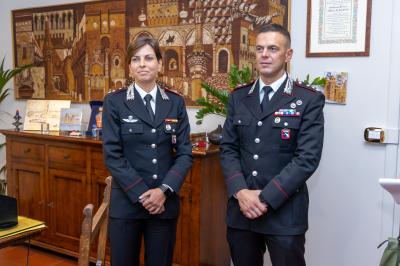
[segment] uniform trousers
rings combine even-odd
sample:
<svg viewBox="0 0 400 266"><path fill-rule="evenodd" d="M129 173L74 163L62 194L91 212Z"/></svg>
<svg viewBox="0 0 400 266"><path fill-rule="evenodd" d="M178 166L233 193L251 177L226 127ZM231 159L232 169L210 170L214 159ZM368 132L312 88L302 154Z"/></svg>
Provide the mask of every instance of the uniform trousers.
<svg viewBox="0 0 400 266"><path fill-rule="evenodd" d="M273 266L304 266L306 265L304 257L305 247L304 249L305 239L305 234L297 235L274 235L264 234L243 230L235 229L228 226L227 233L227 237L230 248L231 255L234 266L263 266L263 257L267 246Z"/></svg>
<svg viewBox="0 0 400 266"><path fill-rule="evenodd" d="M173 254L176 236L177 219L158 219L154 218L146 219L124 219L110 218L109 223L109 231L111 250L111 266L140 266L140 250L143 236L144 239L145 257L145 266L172 266Z"/></svg>

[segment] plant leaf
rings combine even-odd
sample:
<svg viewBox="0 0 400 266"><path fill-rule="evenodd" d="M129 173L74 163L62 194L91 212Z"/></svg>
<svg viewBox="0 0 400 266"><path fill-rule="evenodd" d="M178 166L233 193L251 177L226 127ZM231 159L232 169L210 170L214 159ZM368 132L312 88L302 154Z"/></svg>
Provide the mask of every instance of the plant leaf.
<svg viewBox="0 0 400 266"><path fill-rule="evenodd" d="M14 69L10 69L4 70L4 64L5 58L4 56L0 65L0 93L2 93L6 84L8 83L8 81L14 77L19 74L24 70L33 66L32 64L22 66Z"/></svg>

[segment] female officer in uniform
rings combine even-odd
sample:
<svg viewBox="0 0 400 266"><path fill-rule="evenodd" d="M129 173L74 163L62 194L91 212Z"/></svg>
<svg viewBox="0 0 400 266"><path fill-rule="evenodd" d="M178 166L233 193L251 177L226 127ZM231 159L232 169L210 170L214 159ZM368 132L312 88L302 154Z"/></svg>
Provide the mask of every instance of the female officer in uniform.
<svg viewBox="0 0 400 266"><path fill-rule="evenodd" d="M162 59L160 49L156 40L147 36L141 36L129 45L127 55L130 74L135 81L127 87L111 93L104 98L103 125L103 147L105 164L113 177L110 208L110 217L109 228L111 248L111 262L113 266L125 266L139 265L140 250L142 238L144 238L145 258L145 266L167 266L172 265L173 252L175 241L176 228L179 211L179 191L186 175L192 163L192 158L190 138L190 127L183 98L174 93L156 84L156 78L162 67Z"/></svg>

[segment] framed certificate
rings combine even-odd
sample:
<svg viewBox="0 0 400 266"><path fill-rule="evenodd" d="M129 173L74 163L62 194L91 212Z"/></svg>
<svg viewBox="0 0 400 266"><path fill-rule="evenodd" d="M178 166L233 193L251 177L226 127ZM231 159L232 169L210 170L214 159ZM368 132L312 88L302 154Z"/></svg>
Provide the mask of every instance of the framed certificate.
<svg viewBox="0 0 400 266"><path fill-rule="evenodd" d="M369 56L370 42L371 8L371 4L372 0L308 0L306 57L312 57L347 56Z"/></svg>

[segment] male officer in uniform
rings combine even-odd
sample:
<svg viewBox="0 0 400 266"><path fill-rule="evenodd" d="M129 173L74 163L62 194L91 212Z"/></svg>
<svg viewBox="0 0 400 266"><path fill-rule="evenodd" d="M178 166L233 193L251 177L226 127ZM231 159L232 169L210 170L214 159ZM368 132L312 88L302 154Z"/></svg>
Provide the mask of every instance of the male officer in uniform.
<svg viewBox="0 0 400 266"><path fill-rule="evenodd" d="M316 169L320 160L323 143L324 121L323 115L324 95L310 88L294 83L285 71L285 64L290 61L293 52L290 46L290 33L278 24L269 24L261 27L256 38L256 64L260 76L255 82L238 88L230 94L228 106L228 115L224 126L221 146L221 160L229 197L227 212L227 236L234 266L262 266L264 253L267 246L273 266L305 266L304 254L305 234L308 227L308 194L306 181Z"/></svg>

